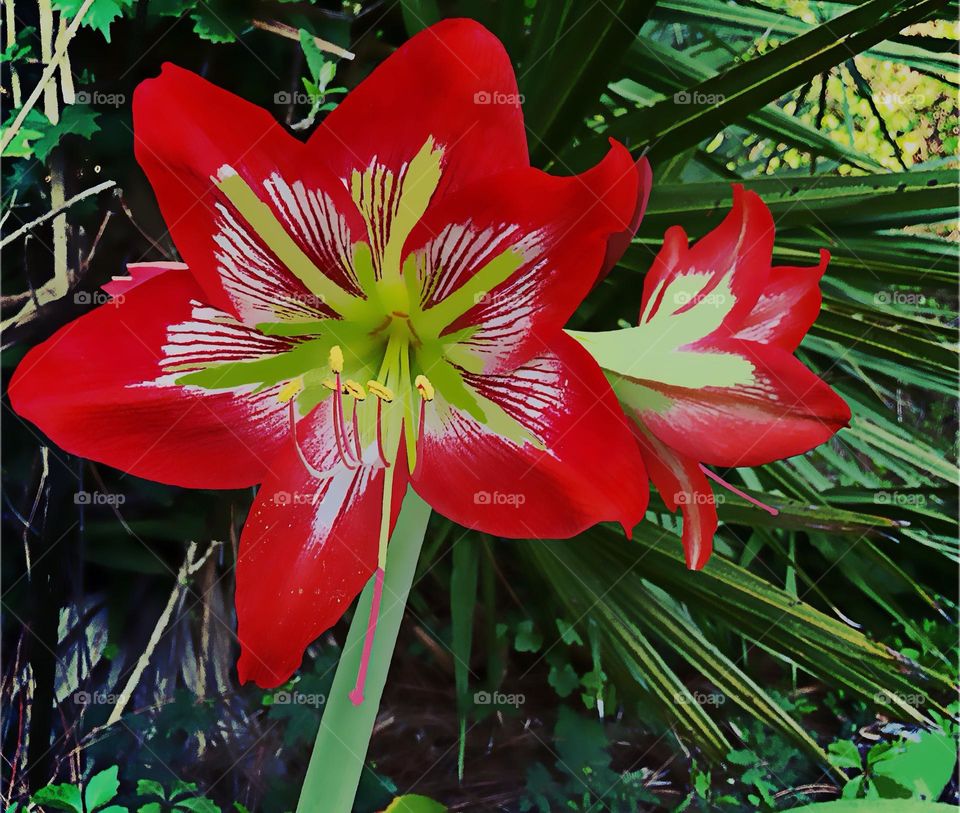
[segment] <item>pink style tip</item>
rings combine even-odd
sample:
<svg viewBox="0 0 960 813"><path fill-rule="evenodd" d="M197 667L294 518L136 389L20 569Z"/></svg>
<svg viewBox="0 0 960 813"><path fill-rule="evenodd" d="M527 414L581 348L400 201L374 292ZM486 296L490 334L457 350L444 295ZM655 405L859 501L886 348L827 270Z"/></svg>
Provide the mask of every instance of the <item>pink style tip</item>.
<svg viewBox="0 0 960 813"><path fill-rule="evenodd" d="M352 703L357 707L364 702L364 688L374 639L378 623L384 576L383 568L377 568L375 575L374 589L367 628L365 634L363 650L355 687L348 695Z"/></svg>
<svg viewBox="0 0 960 813"><path fill-rule="evenodd" d="M704 474L725 488L773 516L779 515L779 510L760 501L724 480L723 478L702 464L698 466Z"/></svg>

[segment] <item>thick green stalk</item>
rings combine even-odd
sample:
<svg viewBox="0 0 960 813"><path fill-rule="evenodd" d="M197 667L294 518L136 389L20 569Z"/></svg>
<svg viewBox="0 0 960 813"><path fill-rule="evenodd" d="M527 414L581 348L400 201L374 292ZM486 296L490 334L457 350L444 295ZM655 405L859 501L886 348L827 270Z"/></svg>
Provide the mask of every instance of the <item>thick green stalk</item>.
<svg viewBox="0 0 960 813"><path fill-rule="evenodd" d="M349 813L352 809L400 626L419 557L431 508L408 488L388 549L379 622L373 643L367 676L364 701L357 707L348 699L358 672L373 594L373 578L362 593L351 624L326 705L297 808L297 813Z"/></svg>

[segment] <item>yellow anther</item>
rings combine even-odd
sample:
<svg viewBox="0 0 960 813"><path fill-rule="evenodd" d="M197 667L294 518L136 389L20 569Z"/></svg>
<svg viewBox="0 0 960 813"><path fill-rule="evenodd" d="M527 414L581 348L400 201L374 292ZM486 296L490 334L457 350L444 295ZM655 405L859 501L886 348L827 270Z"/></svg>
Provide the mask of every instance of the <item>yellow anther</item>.
<svg viewBox="0 0 960 813"><path fill-rule="evenodd" d="M336 380L332 377L327 377L321 381L321 384L328 389L332 391L337 391L337 385ZM345 394L346 390L343 384L341 384L341 392Z"/></svg>
<svg viewBox="0 0 960 813"><path fill-rule="evenodd" d="M334 345L329 352L329 365L333 373L337 374L343 372L344 359L342 351L339 345Z"/></svg>
<svg viewBox="0 0 960 813"><path fill-rule="evenodd" d="M356 400L361 401L365 399L366 393L362 386L357 382L351 379L347 379L342 383L347 394L355 398Z"/></svg>
<svg viewBox="0 0 960 813"><path fill-rule="evenodd" d="M385 402L392 402L395 396L392 390L388 387L374 380L367 381L367 388L372 395Z"/></svg>
<svg viewBox="0 0 960 813"><path fill-rule="evenodd" d="M415 380L415 386L422 398L426 401L432 401L435 396L435 390L433 386L426 376L422 375L418 375Z"/></svg>
<svg viewBox="0 0 960 813"><path fill-rule="evenodd" d="M284 404L290 401L303 390L304 386L302 377L298 377L285 383L280 389L277 396L279 403Z"/></svg>

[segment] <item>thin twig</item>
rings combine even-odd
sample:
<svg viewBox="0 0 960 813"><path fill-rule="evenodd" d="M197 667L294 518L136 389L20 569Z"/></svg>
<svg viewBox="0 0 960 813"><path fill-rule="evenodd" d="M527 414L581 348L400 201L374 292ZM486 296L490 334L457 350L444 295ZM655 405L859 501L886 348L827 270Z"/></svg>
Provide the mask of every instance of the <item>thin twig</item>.
<svg viewBox="0 0 960 813"><path fill-rule="evenodd" d="M27 116L32 109L59 66L62 56L94 0L85 0L66 30L57 50L50 62L46 66L40 80L11 124L0 136L0 153L4 150L15 137Z"/></svg>
<svg viewBox="0 0 960 813"><path fill-rule="evenodd" d="M60 214L82 200L117 185L115 181L109 180L88 189L74 196L57 208L53 209L32 221L25 224L0 241L0 248L4 247L35 227Z"/></svg>
<svg viewBox="0 0 960 813"><path fill-rule="evenodd" d="M194 560L197 548L195 541L189 544L186 556L177 575L176 582L166 605L151 635L146 648L142 654L121 693L104 727L108 727L119 721L127 704L131 698L169 622L174 609L181 595L186 588L188 577L195 573L212 554L220 543L214 540L200 559Z"/></svg>
<svg viewBox="0 0 960 813"><path fill-rule="evenodd" d="M257 28L298 42L300 38L299 29L276 21L267 21L254 19L251 24ZM313 35L313 39L319 50L324 51L352 61L356 56L351 52L346 50L335 44Z"/></svg>
<svg viewBox="0 0 960 813"><path fill-rule="evenodd" d="M5 0L4 4L6 12L5 21L6 30L7 34L6 39L6 47L15 46L16 42L16 31L15 26L16 18L13 0ZM15 64L11 62L10 67L11 85L13 108L20 107L22 100L21 87L19 75Z"/></svg>

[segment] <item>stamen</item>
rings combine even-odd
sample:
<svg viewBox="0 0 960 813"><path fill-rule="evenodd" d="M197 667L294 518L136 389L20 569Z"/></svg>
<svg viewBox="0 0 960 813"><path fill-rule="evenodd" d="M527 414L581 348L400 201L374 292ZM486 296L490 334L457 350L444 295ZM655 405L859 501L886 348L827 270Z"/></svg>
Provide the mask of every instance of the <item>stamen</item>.
<svg viewBox="0 0 960 813"><path fill-rule="evenodd" d="M435 396L435 389L427 377L421 374L416 376L414 384L421 397L416 442L424 436L425 421L425 413L426 403L433 400Z"/></svg>
<svg viewBox="0 0 960 813"><path fill-rule="evenodd" d="M363 703L365 682L373 643L379 619L380 605L387 558L387 546L392 515L393 481L394 470L390 468L385 471L383 478L383 490L380 521L378 553L378 566L376 572L369 619L364 642L364 646L355 686L349 696L354 706Z"/></svg>
<svg viewBox="0 0 960 813"><path fill-rule="evenodd" d="M333 416L334 430L338 451L343 462L347 467L352 469L356 467L347 450L351 447L346 434L345 421L343 406L343 388L339 372L336 372L335 389L333 396Z"/></svg>
<svg viewBox="0 0 960 813"><path fill-rule="evenodd" d="M421 374L416 376L414 384L424 401L432 401L435 396L435 389L427 377Z"/></svg>
<svg viewBox="0 0 960 813"><path fill-rule="evenodd" d="M364 701L364 689L372 647L379 619L379 613L382 594L383 582L385 573L383 567L378 567L375 574L375 580L368 624L365 634L363 650L355 687L349 694L349 698L354 705L359 706Z"/></svg>
<svg viewBox="0 0 960 813"><path fill-rule="evenodd" d="M362 452L358 416L358 405L359 399L355 398L353 404L352 419L352 423L354 447L358 463L362 463Z"/></svg>
<svg viewBox="0 0 960 813"><path fill-rule="evenodd" d="M394 400L394 393L390 388L374 380L367 381L367 388L369 392L382 401L391 402Z"/></svg>
<svg viewBox="0 0 960 813"><path fill-rule="evenodd" d="M278 402L282 404L290 402L304 389L303 377L298 377L285 383L280 389L277 396Z"/></svg>
<svg viewBox="0 0 960 813"><path fill-rule="evenodd" d="M333 373L338 374L343 373L344 357L341 349L339 345L333 345L329 352L329 365Z"/></svg>
<svg viewBox="0 0 960 813"><path fill-rule="evenodd" d="M778 509L765 504L724 480L724 479L702 464L698 466L705 475L730 491L772 515L776 516L780 513Z"/></svg>
<svg viewBox="0 0 960 813"><path fill-rule="evenodd" d="M383 434L382 430L383 408L383 402L389 403L394 400L394 393L390 388L374 380L367 381L367 390L377 399L376 436L378 454L381 462L384 467L389 467L390 463L387 459L383 446Z"/></svg>
<svg viewBox="0 0 960 813"><path fill-rule="evenodd" d="M289 413L291 433L297 454L303 466L310 475L317 479L324 479L326 475L321 471L312 466L307 459L299 443L296 428L295 402L292 397L289 402Z"/></svg>
<svg viewBox="0 0 960 813"><path fill-rule="evenodd" d="M381 462L384 467L389 467L390 463L387 461L385 452L383 446L382 419L383 399L378 399L377 404L376 433L377 450Z"/></svg>
<svg viewBox="0 0 960 813"><path fill-rule="evenodd" d="M347 395L348 394L358 401L362 401L366 399L366 394L362 386L357 382L351 379L348 379L342 382Z"/></svg>

